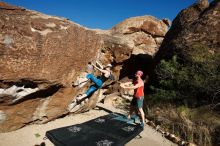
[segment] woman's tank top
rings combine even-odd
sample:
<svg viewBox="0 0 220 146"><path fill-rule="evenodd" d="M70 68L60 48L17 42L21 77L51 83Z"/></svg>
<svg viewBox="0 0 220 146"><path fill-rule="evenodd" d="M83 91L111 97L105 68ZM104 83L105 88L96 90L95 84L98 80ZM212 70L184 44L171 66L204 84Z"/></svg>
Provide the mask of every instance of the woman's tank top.
<svg viewBox="0 0 220 146"><path fill-rule="evenodd" d="M135 88L134 95L136 98L140 98L144 96L144 86L140 86L142 87L138 87L136 90ZM137 83L137 81L135 81L134 84L135 86Z"/></svg>

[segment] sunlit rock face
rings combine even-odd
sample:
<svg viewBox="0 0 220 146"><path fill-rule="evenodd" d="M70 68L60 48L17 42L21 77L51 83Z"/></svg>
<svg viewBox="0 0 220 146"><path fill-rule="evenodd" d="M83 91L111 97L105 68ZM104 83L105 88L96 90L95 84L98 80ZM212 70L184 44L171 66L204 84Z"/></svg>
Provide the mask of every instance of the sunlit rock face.
<svg viewBox="0 0 220 146"><path fill-rule="evenodd" d="M85 67L88 62L93 60L97 55L98 50L101 46L100 38L93 32L74 23L63 18L53 17L36 12L16 7L7 6L1 3L0 24L0 62L0 77L2 80L9 79L19 79L23 78L42 79L52 82L60 83L64 85L69 85L76 72Z"/></svg>
<svg viewBox="0 0 220 146"><path fill-rule="evenodd" d="M168 30L168 28L170 24L169 20L165 19L164 20L160 20L152 16L138 16L140 17L135 17L129 18L123 21L115 26L111 29L113 35L118 35L122 37L133 47L133 53L131 53L136 55L140 54L147 54L151 56L154 56L160 46L162 42L163 38Z"/></svg>
<svg viewBox="0 0 220 146"><path fill-rule="evenodd" d="M14 130L34 121L37 122L42 123L63 115L67 113L66 108L76 92L76 89L72 88L72 82L81 71L86 69L88 62L95 60L98 55L98 51L102 46L102 42L100 38L96 33L66 19L42 14L37 12L18 7L12 6L2 2L0 4L0 81L1 94L0 105L1 114L0 131L2 132Z"/></svg>

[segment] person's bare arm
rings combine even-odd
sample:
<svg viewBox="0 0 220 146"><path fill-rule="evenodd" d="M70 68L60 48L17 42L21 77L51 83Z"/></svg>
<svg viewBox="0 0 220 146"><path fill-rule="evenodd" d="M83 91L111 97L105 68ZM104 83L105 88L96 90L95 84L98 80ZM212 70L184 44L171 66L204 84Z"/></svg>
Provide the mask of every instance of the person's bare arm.
<svg viewBox="0 0 220 146"><path fill-rule="evenodd" d="M132 82L130 80L129 82L121 83L122 84L126 86L128 86L132 84Z"/></svg>
<svg viewBox="0 0 220 146"><path fill-rule="evenodd" d="M122 88L127 89L136 89L142 86L143 86L141 82L137 83L136 85L130 86L121 85Z"/></svg>
<svg viewBox="0 0 220 146"><path fill-rule="evenodd" d="M92 64L96 69L103 73L105 73L105 70L102 69L93 64Z"/></svg>
<svg viewBox="0 0 220 146"><path fill-rule="evenodd" d="M97 65L102 69L104 69L103 65L97 61L96 60Z"/></svg>

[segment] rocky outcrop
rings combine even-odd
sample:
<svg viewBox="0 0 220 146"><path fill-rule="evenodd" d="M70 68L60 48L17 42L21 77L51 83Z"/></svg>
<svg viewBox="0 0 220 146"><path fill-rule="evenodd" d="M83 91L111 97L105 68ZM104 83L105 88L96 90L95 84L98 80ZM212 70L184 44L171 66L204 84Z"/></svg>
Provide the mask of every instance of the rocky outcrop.
<svg viewBox="0 0 220 146"><path fill-rule="evenodd" d="M195 43L200 43L198 44L203 45L209 48L210 52L218 52L220 47L220 30L216 28L220 28L220 1L218 0L214 0L209 6L208 1L209 0L200 0L199 3L196 3L189 7L181 11L178 15L174 20L170 29L166 35L164 40L156 56L156 60L158 61L162 59L163 58L169 58L175 54L176 54L182 57L184 56L185 52L189 51Z"/></svg>
<svg viewBox="0 0 220 146"><path fill-rule="evenodd" d="M164 20L162 21L150 16L131 18L117 25L110 30L105 31L101 30L93 30L83 27L64 18L46 15L33 11L22 8L9 5L0 1L0 94L0 132L12 131L31 123L43 123L68 114L67 106L77 94L86 90L88 86L84 88L73 88L72 83L82 72L89 70L88 63L98 61L105 65L111 62L114 66L113 73L116 79L118 79L125 60L129 60L132 54L148 54L152 57L157 50L168 28L168 21ZM101 95L105 90L101 90L90 98L87 104L76 112L82 112L93 108Z"/></svg>
<svg viewBox="0 0 220 146"><path fill-rule="evenodd" d="M132 54L136 55L141 54L147 54L151 56L154 56L162 42L163 38L168 30L168 28L170 24L169 20L165 19L163 20L159 20L152 16L138 16L140 17L135 17L129 18L123 21L115 26L110 30L112 35L118 38L122 38L132 49Z"/></svg>
<svg viewBox="0 0 220 146"><path fill-rule="evenodd" d="M130 78L133 77L136 70L144 70L145 74L149 74L152 69L152 64L154 56L161 44L171 22L167 19L159 20L152 16L140 16L136 17L129 18L121 22L115 26L111 29L106 31L100 30L94 30L101 36L102 40L103 38L105 51L101 52L112 52L114 49L114 53L106 53L114 55L110 58L115 58L115 65L114 69L115 71L115 75L121 79L127 76ZM123 62L124 59L127 58L127 60Z"/></svg>
<svg viewBox="0 0 220 146"><path fill-rule="evenodd" d="M113 33L116 34L131 34L137 32L144 32L154 36L158 36L163 37L166 33L167 29L167 25L163 20L159 20L152 16L141 16L139 17L135 17L129 18L123 21L112 28Z"/></svg>

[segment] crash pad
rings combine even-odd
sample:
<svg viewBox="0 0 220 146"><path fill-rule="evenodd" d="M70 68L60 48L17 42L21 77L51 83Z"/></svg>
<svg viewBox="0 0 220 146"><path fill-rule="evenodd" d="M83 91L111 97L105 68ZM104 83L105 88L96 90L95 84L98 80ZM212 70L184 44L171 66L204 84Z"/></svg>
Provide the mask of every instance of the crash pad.
<svg viewBox="0 0 220 146"><path fill-rule="evenodd" d="M124 115L117 113L112 113L107 115L99 117L81 124L78 124L59 128L51 130L46 132L46 137L56 146L122 146L126 144L126 143L138 135L143 129L140 125L135 123L130 120L126 120Z"/></svg>

